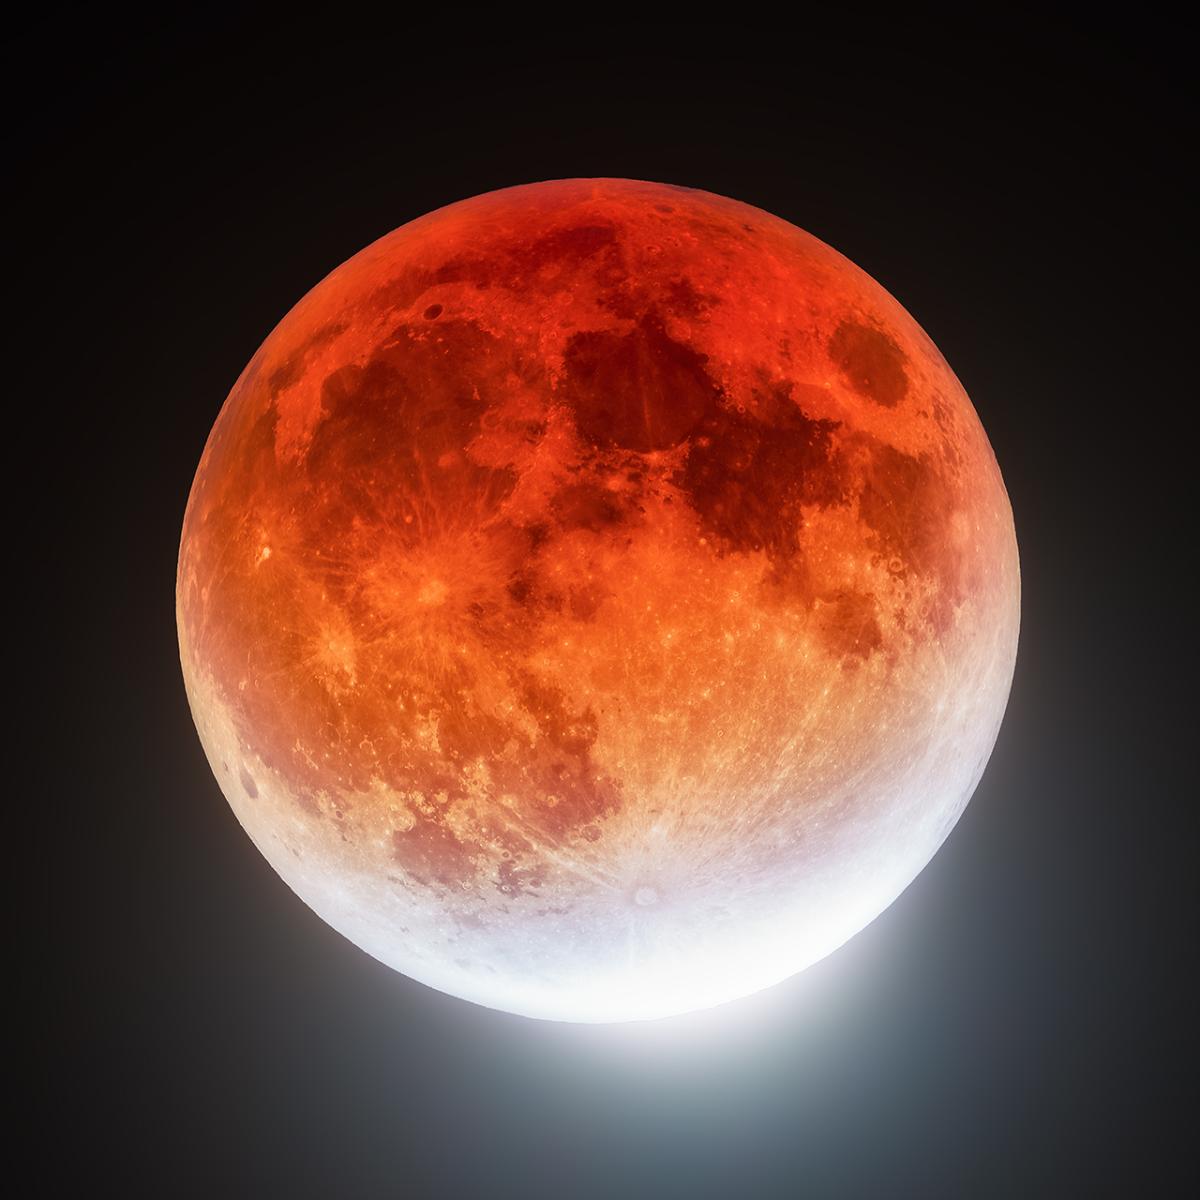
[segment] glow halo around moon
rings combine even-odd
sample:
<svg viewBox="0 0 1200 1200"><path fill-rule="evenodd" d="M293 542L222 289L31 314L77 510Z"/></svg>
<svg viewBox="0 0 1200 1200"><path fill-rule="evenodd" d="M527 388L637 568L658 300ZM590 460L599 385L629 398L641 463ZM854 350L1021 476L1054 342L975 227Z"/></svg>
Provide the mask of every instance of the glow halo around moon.
<svg viewBox="0 0 1200 1200"><path fill-rule="evenodd" d="M534 1017L596 1022L653 1018L709 1007L782 981L834 950L888 906L927 863L961 814L989 759L1010 690L1019 628L1019 568L1011 511L994 455L966 393L929 338L887 291L829 246L765 211L700 190L595 178L529 185L481 195L414 220L361 251L308 293L268 337L228 395L201 458L184 520L176 592L181 661L192 712L213 771L244 829L288 885L335 929L396 970L460 998Z"/></svg>

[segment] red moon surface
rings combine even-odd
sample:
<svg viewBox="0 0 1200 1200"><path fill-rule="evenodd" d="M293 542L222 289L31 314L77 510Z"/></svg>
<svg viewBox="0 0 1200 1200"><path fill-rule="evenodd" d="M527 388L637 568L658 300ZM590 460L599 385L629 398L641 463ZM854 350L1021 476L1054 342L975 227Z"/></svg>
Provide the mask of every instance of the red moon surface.
<svg viewBox="0 0 1200 1200"><path fill-rule="evenodd" d="M592 1022L651 1018L708 1007L777 983L832 951L887 907L929 860L963 811L992 750L1012 682L1019 623L1018 559L1011 510L993 452L966 393L928 336L885 290L836 251L786 221L735 200L681 186L583 178L510 188L459 202L408 223L351 258L308 293L268 337L228 395L203 453L185 515L177 578L178 640L191 709L212 768L240 822L277 872L326 921L380 961L447 993L528 1016Z"/></svg>

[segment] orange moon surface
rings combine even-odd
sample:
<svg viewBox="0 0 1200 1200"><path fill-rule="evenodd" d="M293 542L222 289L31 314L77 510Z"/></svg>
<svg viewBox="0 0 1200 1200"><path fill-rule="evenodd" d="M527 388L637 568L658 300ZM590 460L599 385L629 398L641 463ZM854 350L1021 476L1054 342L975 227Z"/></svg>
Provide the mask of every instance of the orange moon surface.
<svg viewBox="0 0 1200 1200"><path fill-rule="evenodd" d="M616 179L579 179L514 187L453 204L404 225L339 266L283 317L233 386L204 450L183 521L176 612L186 690L207 757L239 821L280 876L327 922L376 958L426 984L477 1003L536 1017L595 1022L653 1018L716 1005L780 981L834 950L886 908L929 861L964 809L994 746L1013 674L1020 616L1018 556L1010 505L989 441L963 388L927 335L881 286L826 244L767 212L702 190Z"/></svg>

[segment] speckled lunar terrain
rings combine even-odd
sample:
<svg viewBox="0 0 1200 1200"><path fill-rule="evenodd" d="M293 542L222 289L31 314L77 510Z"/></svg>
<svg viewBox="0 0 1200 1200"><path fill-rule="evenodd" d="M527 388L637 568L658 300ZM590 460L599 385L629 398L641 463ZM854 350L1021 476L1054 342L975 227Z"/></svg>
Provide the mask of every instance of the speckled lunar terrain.
<svg viewBox="0 0 1200 1200"><path fill-rule="evenodd" d="M463 998L535 1016L597 1021L649 1017L708 1006L777 982L834 949L886 907L926 863L959 817L989 758L1008 695L1019 627L1018 564L1010 507L993 454L966 394L927 336L887 292L825 244L763 211L701 191L621 180L574 180L507 189L447 207L397 229L334 271L287 315L248 365L220 412L197 473L183 528L177 596L181 657L192 710L213 769L240 821L282 878L326 920L367 951L408 975Z"/></svg>

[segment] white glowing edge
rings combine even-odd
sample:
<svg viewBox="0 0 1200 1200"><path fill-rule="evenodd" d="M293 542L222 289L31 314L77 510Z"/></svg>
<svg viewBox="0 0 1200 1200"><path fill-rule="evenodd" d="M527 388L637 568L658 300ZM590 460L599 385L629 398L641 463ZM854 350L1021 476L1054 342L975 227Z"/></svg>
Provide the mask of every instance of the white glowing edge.
<svg viewBox="0 0 1200 1200"><path fill-rule="evenodd" d="M284 839L310 839L312 831L283 788L274 786L265 764L257 764L260 794L251 805L236 784L226 763L242 761L246 752L210 681L200 679L185 666L190 702L210 763L240 823L283 880L319 916L373 958L427 986L472 1003L536 1019L593 1024L650 1021L712 1009L775 986L831 954L887 909L928 863L956 823L976 787L993 748L1010 689L1015 658L1016 618L993 630L993 654L980 662L973 695L956 714L946 714L945 736L930 748L918 778L897 781L900 790L924 787L918 821L907 820L871 852L841 866L820 899L821 921L812 920L813 892L803 893L790 911L774 909L761 920L741 923L727 937L709 937L689 945L684 928L658 941L682 970L673 978L640 963L622 978L587 973L584 959L566 987L475 976L413 954L413 944L438 941L438 913L426 912L424 929L398 940L390 907L374 873L314 858L307 866L284 851ZM422 914L412 909L404 914L410 928L420 923Z"/></svg>

